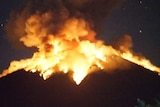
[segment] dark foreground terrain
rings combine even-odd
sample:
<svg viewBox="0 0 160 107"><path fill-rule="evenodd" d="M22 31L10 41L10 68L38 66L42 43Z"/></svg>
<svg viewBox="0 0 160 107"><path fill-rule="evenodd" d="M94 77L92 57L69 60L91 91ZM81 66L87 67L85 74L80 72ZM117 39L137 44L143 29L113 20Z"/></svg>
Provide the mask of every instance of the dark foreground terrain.
<svg viewBox="0 0 160 107"><path fill-rule="evenodd" d="M22 70L16 72L5 77L0 79L0 107L134 107L137 102L137 97L150 103L156 98L160 97L160 78L157 74L136 65L133 65L132 68L126 71L121 71L119 70L114 73L105 73L102 71L91 74L85 78L83 82L78 86L66 75L62 74L57 74L45 81L37 74L29 73Z"/></svg>

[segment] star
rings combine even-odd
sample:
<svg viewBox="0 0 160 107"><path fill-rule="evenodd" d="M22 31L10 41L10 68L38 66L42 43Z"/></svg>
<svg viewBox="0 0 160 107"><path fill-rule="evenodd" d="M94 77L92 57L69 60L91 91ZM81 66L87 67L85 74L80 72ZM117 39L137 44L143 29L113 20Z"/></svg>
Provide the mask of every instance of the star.
<svg viewBox="0 0 160 107"><path fill-rule="evenodd" d="M142 4L143 3L142 0L140 0L139 3Z"/></svg>
<svg viewBox="0 0 160 107"><path fill-rule="evenodd" d="M140 28L139 32L141 35L143 33L141 29Z"/></svg>
<svg viewBox="0 0 160 107"><path fill-rule="evenodd" d="M8 19L4 20L7 22L8 22Z"/></svg>
<svg viewBox="0 0 160 107"><path fill-rule="evenodd" d="M2 22L0 25L2 27L4 27L4 24Z"/></svg>

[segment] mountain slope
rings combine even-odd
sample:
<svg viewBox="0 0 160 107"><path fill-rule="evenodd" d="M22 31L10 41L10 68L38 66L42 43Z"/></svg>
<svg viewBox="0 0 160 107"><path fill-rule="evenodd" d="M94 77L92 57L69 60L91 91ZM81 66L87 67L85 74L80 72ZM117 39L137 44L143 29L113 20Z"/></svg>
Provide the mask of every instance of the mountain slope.
<svg viewBox="0 0 160 107"><path fill-rule="evenodd" d="M5 77L0 79L0 92L1 90L0 97L1 107L134 107L137 98L140 98L146 101L150 101L154 98L158 98L160 94L159 89L160 91L160 77L155 73L133 64L131 68L126 71L118 70L113 73L108 73L101 71L88 75L78 87L67 75L61 74L57 74L45 81L37 74L29 73L22 70L16 72Z"/></svg>

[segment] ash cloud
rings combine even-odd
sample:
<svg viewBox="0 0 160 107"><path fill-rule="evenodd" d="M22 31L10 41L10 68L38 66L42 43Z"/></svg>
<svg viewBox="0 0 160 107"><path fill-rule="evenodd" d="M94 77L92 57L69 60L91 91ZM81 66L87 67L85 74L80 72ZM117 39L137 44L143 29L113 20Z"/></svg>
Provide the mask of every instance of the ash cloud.
<svg viewBox="0 0 160 107"><path fill-rule="evenodd" d="M126 34L127 35L125 35L121 37L116 40L113 41L112 45L114 48L123 52L130 51L132 51L133 44L132 37L131 36Z"/></svg>
<svg viewBox="0 0 160 107"><path fill-rule="evenodd" d="M36 30L41 30L44 28L46 28L48 34L55 34L59 32L65 21L71 18L82 18L87 21L89 22L90 26L91 27L95 30L96 30L95 26L101 22L104 17L108 17L106 16L113 10L119 6L124 0L76 0L29 0L25 1L23 6L20 8L11 12L9 21L6 26L7 36L8 39L17 46L21 46L19 41L20 38L26 35L26 31L25 26L26 28L26 22L28 18L34 15L37 15L42 18L40 21L40 27ZM48 19L43 19L46 14L48 14ZM36 25L36 22L33 23L33 27L35 23Z"/></svg>

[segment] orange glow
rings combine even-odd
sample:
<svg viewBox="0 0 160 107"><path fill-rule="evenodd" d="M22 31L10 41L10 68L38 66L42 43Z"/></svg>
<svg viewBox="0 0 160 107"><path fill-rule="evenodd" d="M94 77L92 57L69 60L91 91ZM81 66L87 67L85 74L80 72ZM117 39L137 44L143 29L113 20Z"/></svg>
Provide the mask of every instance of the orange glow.
<svg viewBox="0 0 160 107"><path fill-rule="evenodd" d="M12 61L8 69L4 70L2 74L0 74L0 77L2 77L21 69L23 69L26 71L35 72L39 72L40 76L41 76L45 79L49 78L52 75L57 72L61 72L65 73L72 72L71 74L73 79L76 83L77 85L80 84L83 79L89 74L98 70L104 69L107 70L106 68L107 64L113 65L114 56L122 58L137 64L153 71L155 71L160 72L160 68L159 68L155 66L148 60L144 58L142 58L138 56L134 56L130 51L122 52L113 48L112 46L105 45L102 40L97 40L95 37L96 33L90 28L89 23L82 19L73 18L66 21L63 26L58 32L57 34L48 34L47 29L40 24L45 20L49 20L50 16L49 13L45 13L45 14L41 16L39 15L33 15L26 21L26 25L25 32L26 30L26 35L20 38L20 41L24 43L26 47L37 47L38 51L33 54L32 58L24 59L19 60L21 61ZM115 64L113 67L116 66Z"/></svg>
<svg viewBox="0 0 160 107"><path fill-rule="evenodd" d="M160 68L155 66L147 59L143 57L135 56L130 52L126 52L126 53L121 54L121 57L125 59L138 65L143 66L143 67L152 71L155 71L160 72Z"/></svg>

